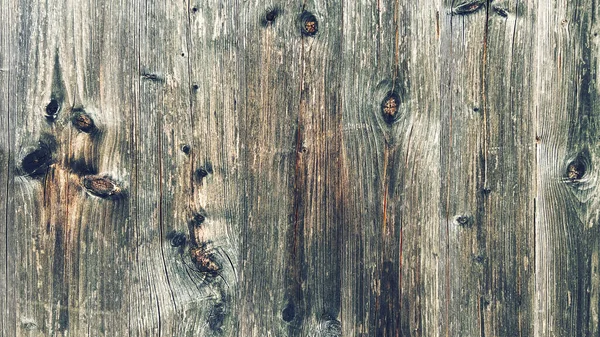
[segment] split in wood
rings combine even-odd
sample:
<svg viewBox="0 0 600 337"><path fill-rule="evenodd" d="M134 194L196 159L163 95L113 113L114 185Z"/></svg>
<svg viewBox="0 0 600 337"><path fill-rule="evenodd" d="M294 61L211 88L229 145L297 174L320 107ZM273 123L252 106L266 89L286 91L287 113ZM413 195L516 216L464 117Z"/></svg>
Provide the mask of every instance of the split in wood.
<svg viewBox="0 0 600 337"><path fill-rule="evenodd" d="M92 195L102 198L107 199L113 199L117 198L122 195L122 189L110 178L106 176L89 175L82 178L82 184L85 189Z"/></svg>
<svg viewBox="0 0 600 337"><path fill-rule="evenodd" d="M318 31L318 21L315 16L311 12L305 11L300 15L300 17L301 31L303 35L308 36L315 36Z"/></svg>

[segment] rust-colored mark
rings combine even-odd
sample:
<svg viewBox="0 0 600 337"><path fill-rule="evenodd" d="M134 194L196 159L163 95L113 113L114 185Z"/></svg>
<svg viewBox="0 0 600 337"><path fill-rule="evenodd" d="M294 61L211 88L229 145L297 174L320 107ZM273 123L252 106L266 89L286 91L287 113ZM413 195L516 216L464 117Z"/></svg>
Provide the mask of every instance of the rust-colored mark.
<svg viewBox="0 0 600 337"><path fill-rule="evenodd" d="M477 0L473 1L468 1L461 4L453 8L452 13L456 15L465 15L473 13L477 11L481 8L482 8L485 2L485 1L480 0Z"/></svg>
<svg viewBox="0 0 600 337"><path fill-rule="evenodd" d="M110 199L115 198L121 195L122 191L120 187L110 178L106 176L89 175L82 178L82 184L85 189L91 194L98 197L106 199Z"/></svg>
<svg viewBox="0 0 600 337"><path fill-rule="evenodd" d="M567 173L567 177L572 181L575 181L580 180L583 176L585 172L585 168L583 164L579 162L575 161L568 165Z"/></svg>
<svg viewBox="0 0 600 337"><path fill-rule="evenodd" d="M300 15L301 30L302 34L306 36L314 36L318 31L318 21L316 17L311 12L305 11Z"/></svg>
<svg viewBox="0 0 600 337"><path fill-rule="evenodd" d="M85 133L90 133L95 130L96 126L93 120L88 114L83 111L76 111L72 119L72 125L79 130Z"/></svg>
<svg viewBox="0 0 600 337"><path fill-rule="evenodd" d="M381 105L383 116L386 122L390 123L396 120L398 116L398 112L400 104L400 98L396 92L390 91L384 98Z"/></svg>
<svg viewBox="0 0 600 337"><path fill-rule="evenodd" d="M213 256L207 251L205 247L197 246L190 248L189 252L192 261L198 270L198 271L207 273L212 274L216 274L220 269L218 265L213 260Z"/></svg>

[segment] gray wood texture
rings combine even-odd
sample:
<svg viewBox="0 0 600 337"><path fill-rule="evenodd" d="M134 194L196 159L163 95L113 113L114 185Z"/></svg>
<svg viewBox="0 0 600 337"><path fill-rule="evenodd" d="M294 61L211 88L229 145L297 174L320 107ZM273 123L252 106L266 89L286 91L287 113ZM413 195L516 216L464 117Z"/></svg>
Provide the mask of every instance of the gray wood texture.
<svg viewBox="0 0 600 337"><path fill-rule="evenodd" d="M256 0L116 1L63 0L41 1L0 0L0 336L201 336L597 336L600 332L600 255L598 182L600 153L600 4L595 0L433 0L260 1Z"/></svg>

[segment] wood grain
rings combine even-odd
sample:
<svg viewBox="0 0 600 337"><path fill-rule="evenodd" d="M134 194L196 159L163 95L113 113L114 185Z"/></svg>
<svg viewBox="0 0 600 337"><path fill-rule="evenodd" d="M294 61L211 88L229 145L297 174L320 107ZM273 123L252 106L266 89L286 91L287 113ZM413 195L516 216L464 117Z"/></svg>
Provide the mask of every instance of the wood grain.
<svg viewBox="0 0 600 337"><path fill-rule="evenodd" d="M0 335L7 336L586 336L600 333L600 266L598 224L599 93L600 11L597 0L495 1L306 0L300 1L94 1L56 0L47 2L0 0L0 291Z"/></svg>

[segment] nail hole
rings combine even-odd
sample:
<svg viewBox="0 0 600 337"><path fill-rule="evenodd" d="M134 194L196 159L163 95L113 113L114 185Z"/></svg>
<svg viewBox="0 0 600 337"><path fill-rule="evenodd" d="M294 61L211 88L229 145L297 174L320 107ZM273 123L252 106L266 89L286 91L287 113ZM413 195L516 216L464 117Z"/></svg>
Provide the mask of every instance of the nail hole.
<svg viewBox="0 0 600 337"><path fill-rule="evenodd" d="M198 84L194 84L192 87L194 91L195 89L195 91L199 89L199 85Z"/></svg>
<svg viewBox="0 0 600 337"><path fill-rule="evenodd" d="M289 322L293 320L295 316L295 307L293 303L291 301L282 312L282 318L285 322Z"/></svg>
<svg viewBox="0 0 600 337"><path fill-rule="evenodd" d="M198 11L198 8L197 7L193 7L192 10L194 13Z"/></svg>
<svg viewBox="0 0 600 337"><path fill-rule="evenodd" d="M201 180L208 175L208 173L206 169L202 167L196 170L196 174L199 179L200 180Z"/></svg>
<svg viewBox="0 0 600 337"><path fill-rule="evenodd" d="M186 153L186 155L190 153L191 147L189 145L185 144L181 146L181 150L185 155Z"/></svg>
<svg viewBox="0 0 600 337"><path fill-rule="evenodd" d="M302 34L306 36L314 36L318 31L318 22L315 16L311 12L305 11L300 15L301 30Z"/></svg>

